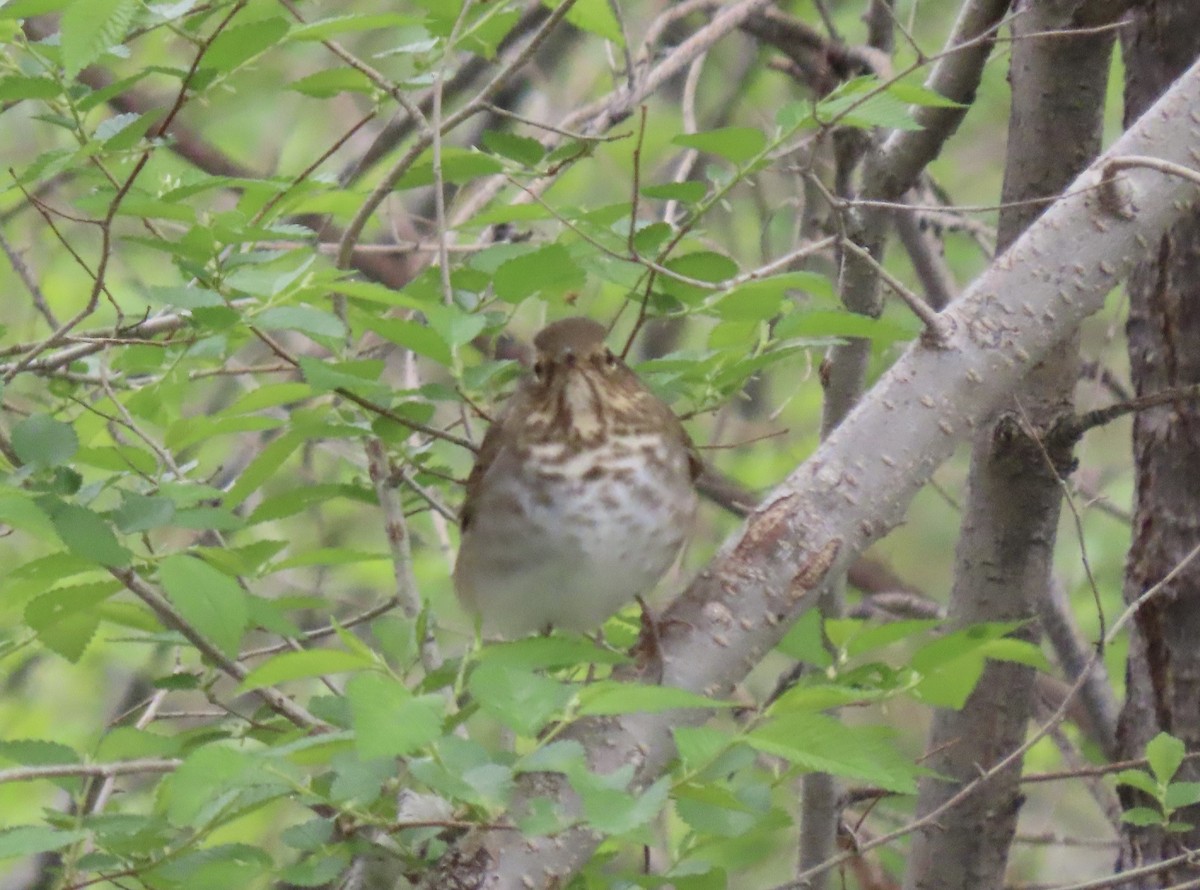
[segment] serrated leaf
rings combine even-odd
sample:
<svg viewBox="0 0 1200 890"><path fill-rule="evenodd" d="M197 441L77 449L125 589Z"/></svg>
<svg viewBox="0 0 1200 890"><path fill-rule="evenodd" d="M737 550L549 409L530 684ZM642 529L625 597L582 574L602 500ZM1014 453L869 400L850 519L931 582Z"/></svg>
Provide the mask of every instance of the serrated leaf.
<svg viewBox="0 0 1200 890"><path fill-rule="evenodd" d="M379 380L384 368L384 362L375 360L361 360L337 362L324 360L308 356L302 356L297 360L306 381L317 390L326 391L344 388L363 395L372 396L386 396L389 388Z"/></svg>
<svg viewBox="0 0 1200 890"><path fill-rule="evenodd" d="M38 739L9 739L0 741L0 757L21 765L51 765L76 763L80 761L78 753L72 748L62 743Z"/></svg>
<svg viewBox="0 0 1200 890"><path fill-rule="evenodd" d="M304 95L316 98L329 98L345 92L372 94L377 88L365 74L353 68L333 68L317 72L291 82L289 88Z"/></svg>
<svg viewBox="0 0 1200 890"><path fill-rule="evenodd" d="M551 297L582 288L586 282L585 274L563 246L558 244L549 244L544 247L506 261L496 270L493 281L495 293L499 298L509 302L518 302L535 294Z"/></svg>
<svg viewBox="0 0 1200 890"><path fill-rule="evenodd" d="M688 204L699 202L707 194L708 188L705 183L694 180L684 180L686 181L659 184L646 186L641 189L641 194L647 198L663 200L673 200Z"/></svg>
<svg viewBox="0 0 1200 890"><path fill-rule="evenodd" d="M1159 782L1164 784L1168 783L1178 770L1186 755L1186 748L1182 741L1166 733L1161 732L1146 744L1146 758L1152 772Z"/></svg>
<svg viewBox="0 0 1200 890"><path fill-rule="evenodd" d="M755 128L735 126L731 126L690 134L681 134L672 140L673 144L721 156L737 164L750 160L760 154L767 147L767 138L763 132Z"/></svg>
<svg viewBox="0 0 1200 890"><path fill-rule="evenodd" d="M1114 777L1117 783L1131 786L1140 790L1156 799L1161 795L1162 789L1151 775L1143 770L1129 769L1117 773Z"/></svg>
<svg viewBox="0 0 1200 890"><path fill-rule="evenodd" d="M0 859L7 859L19 856L27 857L64 848L87 837L87 832L80 830L65 831L46 826L24 825L0 830Z"/></svg>
<svg viewBox="0 0 1200 890"><path fill-rule="evenodd" d="M248 610L244 592L235 580L197 558L184 555L173 555L164 559L159 567L159 576L163 587L184 619L228 656L235 657L248 620Z"/></svg>
<svg viewBox="0 0 1200 890"><path fill-rule="evenodd" d="M243 780L262 771L259 760L225 745L209 744L194 750L164 783L163 788L167 806L167 816L173 825L182 826L196 825L201 821L205 809L217 803L232 789L242 784Z"/></svg>
<svg viewBox="0 0 1200 890"><path fill-rule="evenodd" d="M557 634L549 636L531 637L513 641L489 644L480 651L479 660L481 668L506 667L529 669L549 669L588 664L614 664L627 663L630 659L624 654L598 644L588 638Z"/></svg>
<svg viewBox="0 0 1200 890"><path fill-rule="evenodd" d="M61 36L60 43L65 71L68 77L73 79L84 68L96 61L105 50L122 42L139 4L137 0L74 0L64 11L60 22Z"/></svg>
<svg viewBox="0 0 1200 890"><path fill-rule="evenodd" d="M292 330L311 335L325 337L340 338L345 336L346 330L344 323L333 313L307 306L279 306L266 309L254 316L254 323L268 330Z"/></svg>
<svg viewBox="0 0 1200 890"><path fill-rule="evenodd" d="M702 768L711 762L735 742L728 734L712 727L704 726L677 726L673 730L677 751L687 772L693 772Z"/></svg>
<svg viewBox="0 0 1200 890"><path fill-rule="evenodd" d="M588 685L579 692L577 712L582 716L593 716L635 713L655 713L672 710L684 709L732 707L732 703L716 700L679 688L607 681L598 681Z"/></svg>
<svg viewBox="0 0 1200 890"><path fill-rule="evenodd" d="M619 23L614 14L608 0L579 0L567 14L565 19L577 28L594 34L617 45L624 46L624 40ZM556 9L563 0L543 0L544 5L551 9Z"/></svg>
<svg viewBox="0 0 1200 890"><path fill-rule="evenodd" d="M48 648L72 662L77 661L86 649L98 626L100 618L97 606L122 588L118 582L106 581L71 587L56 588L30 601L25 608L25 619L37 634L39 641Z"/></svg>
<svg viewBox="0 0 1200 890"><path fill-rule="evenodd" d="M501 131L488 130L483 133L482 142L489 151L514 161L526 167L534 167L540 162L545 152L544 147L535 139Z"/></svg>
<svg viewBox="0 0 1200 890"><path fill-rule="evenodd" d="M338 15L316 20L312 22L296 26L289 35L289 40L298 41L323 41L339 34L369 30L385 30L396 29L420 23L420 19L395 13L360 15L356 14Z"/></svg>
<svg viewBox="0 0 1200 890"><path fill-rule="evenodd" d="M57 420L45 414L33 414L14 426L11 435L13 449L19 458L27 464L40 467L51 467L64 465L74 456L78 448L78 439L72 426Z"/></svg>
<svg viewBox="0 0 1200 890"><path fill-rule="evenodd" d="M1153 809L1145 807L1133 807L1121 813L1121 821L1133 825L1143 827L1161 825L1164 820L1162 814Z"/></svg>
<svg viewBox="0 0 1200 890"><path fill-rule="evenodd" d="M170 524L175 514L175 504L171 499L160 495L144 495L128 492L122 492L122 505L112 513L113 522L122 533L135 533L165 526Z"/></svg>
<svg viewBox="0 0 1200 890"><path fill-rule="evenodd" d="M915 336L916 331L883 319L877 319L849 311L835 310L795 311L777 325L776 336L782 339L805 338L809 339L835 337L842 338L863 338L884 345L911 339Z"/></svg>
<svg viewBox="0 0 1200 890"><path fill-rule="evenodd" d="M1167 787L1164 799L1164 803L1168 811L1170 811L1200 803L1200 782L1173 782Z"/></svg>
<svg viewBox="0 0 1200 890"><path fill-rule="evenodd" d="M716 290L716 286L737 275L739 270L737 265L729 256L711 251L699 251L674 258L665 263L666 268L684 277L713 284L711 288L693 284L667 276L661 276L659 285L664 292L686 303L695 303L710 295Z"/></svg>
<svg viewBox="0 0 1200 890"><path fill-rule="evenodd" d="M14 74L0 79L0 101L7 102L14 102L29 99L48 99L57 97L61 91L59 86L52 78Z"/></svg>
<svg viewBox="0 0 1200 890"><path fill-rule="evenodd" d="M146 297L151 301L186 309L225 307L226 302L219 293L205 288L192 286L152 286L145 288Z"/></svg>
<svg viewBox="0 0 1200 890"><path fill-rule="evenodd" d="M403 685L391 678L377 673L362 673L351 678L346 687L346 696L349 701L358 755L365 760L377 758L406 756L429 744L442 734L443 701L436 695L415 696Z"/></svg>
<svg viewBox="0 0 1200 890"><path fill-rule="evenodd" d="M305 440L305 436L298 432L289 432L277 438L264 447L246 467L239 476L236 483L232 486L224 499L224 506L231 509L236 507L270 478L281 471L285 461Z"/></svg>
<svg viewBox="0 0 1200 890"><path fill-rule="evenodd" d="M453 354L444 339L428 327L410 320L380 317L364 320L364 326L390 341L415 353L431 359L444 366L450 366L453 361Z"/></svg>
<svg viewBox="0 0 1200 890"><path fill-rule="evenodd" d="M481 177L502 172L504 168L502 162L490 154L474 150L445 146L442 152L442 179L444 183L459 184ZM431 185L435 182L432 156L428 155L414 164L395 186L396 190L402 190Z"/></svg>
<svg viewBox="0 0 1200 890"><path fill-rule="evenodd" d="M574 694L572 688L549 677L526 670L509 667L490 666L473 672L468 682L468 688L483 710L522 736L533 737L551 720L560 714Z"/></svg>
<svg viewBox="0 0 1200 890"><path fill-rule="evenodd" d="M450 348L457 348L470 342L486 327L487 321L484 316L465 312L457 307L438 304L426 306L424 312L431 328Z"/></svg>
<svg viewBox="0 0 1200 890"><path fill-rule="evenodd" d="M72 504L59 504L51 511L51 520L58 535L71 552L80 557L105 566L120 567L127 565L131 557L130 552L119 544L111 527L102 517L90 509Z"/></svg>
<svg viewBox="0 0 1200 890"><path fill-rule="evenodd" d="M910 794L916 792L916 779L923 771L901 754L893 740L891 731L881 727L856 726L848 727L835 720L812 713L796 713L770 719L767 723L743 736L745 741L757 749L786 759L805 770L825 772L870 783L900 793Z"/></svg>
<svg viewBox="0 0 1200 890"><path fill-rule="evenodd" d="M201 67L228 73L276 44L289 32L289 23L280 16L226 28L212 41L200 62Z"/></svg>
<svg viewBox="0 0 1200 890"><path fill-rule="evenodd" d="M633 793L623 788L598 788L594 787L576 788L583 804L585 820L589 826L606 835L621 835L648 824L655 818L666 804L670 784L668 779L664 777L639 794Z"/></svg>
<svg viewBox="0 0 1200 890"><path fill-rule="evenodd" d="M957 108L964 107L963 104L950 99L920 85L899 82L888 85L888 92L904 102L919 106Z"/></svg>
<svg viewBox="0 0 1200 890"><path fill-rule="evenodd" d="M238 693L289 681L362 670L374 666L374 661L358 653L327 649L313 649L302 651L286 652L271 658L251 671L239 684Z"/></svg>

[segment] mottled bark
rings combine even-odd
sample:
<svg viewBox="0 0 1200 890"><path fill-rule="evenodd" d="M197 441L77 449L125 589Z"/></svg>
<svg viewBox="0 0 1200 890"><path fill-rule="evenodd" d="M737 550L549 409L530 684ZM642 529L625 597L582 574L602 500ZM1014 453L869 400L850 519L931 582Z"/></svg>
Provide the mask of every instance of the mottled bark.
<svg viewBox="0 0 1200 890"><path fill-rule="evenodd" d="M949 611L952 627L990 621L1027 621L1025 633L1033 635L1037 601L1048 589L1061 502L1059 476L1070 471L1071 447L1052 444L1045 434L1073 411L1073 392L1078 373L1078 337L1073 333L1028 375L1027 379L975 437ZM1033 33L1077 27L1075 3L1024 3L1012 23L1014 43L1010 74L1013 95L1003 192L1005 204L1060 194L1099 151L1104 97L1113 37L1104 33L1049 40L1021 39ZM1020 745L1034 710L1035 671L1016 663L990 662L962 710L936 712L931 729L928 766L940 776L922 781L917 808L919 817L937 809L965 785ZM904 884L910 890L984 890L1002 887L1009 850L1023 798L1019 786L1020 764L1016 762L956 808L934 829L916 836ZM1000 218L999 247L1003 251L1038 216L1039 204L1006 206Z"/></svg>
<svg viewBox="0 0 1200 890"><path fill-rule="evenodd" d="M1200 404L1183 400L1139 413L1134 419L1133 440L1136 485L1133 537L1126 570L1125 597L1130 602L1167 575L1200 540ZM1189 751L1200 750L1200 563L1193 563L1166 587L1163 594L1140 612L1130 638L1126 698L1118 731L1122 756L1140 756L1146 742L1161 730L1183 739ZM1193 211L1147 247L1129 282L1128 346L1134 387L1139 396L1200 381L1200 215ZM1200 20L1193 0L1149 0L1140 7L1122 36L1126 65L1126 120L1137 118L1200 53ZM1177 834L1127 827L1123 835L1118 871L1155 862L1200 845L1200 830ZM1200 876L1200 865L1178 868L1122 885L1131 888L1156 888ZM1200 825L1200 807L1181 812L1180 820ZM1178 779L1200 780L1200 771L1186 763ZM1144 803L1129 788L1121 788L1125 806Z"/></svg>

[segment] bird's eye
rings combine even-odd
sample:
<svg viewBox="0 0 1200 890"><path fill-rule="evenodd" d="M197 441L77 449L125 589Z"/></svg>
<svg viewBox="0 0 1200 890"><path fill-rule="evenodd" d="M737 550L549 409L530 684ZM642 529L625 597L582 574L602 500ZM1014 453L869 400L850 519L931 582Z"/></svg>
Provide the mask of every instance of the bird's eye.
<svg viewBox="0 0 1200 890"><path fill-rule="evenodd" d="M540 381L545 380L546 370L546 364L541 361L537 361L533 367L533 372L536 379Z"/></svg>
<svg viewBox="0 0 1200 890"><path fill-rule="evenodd" d="M568 350L563 353L563 362L566 367L576 367L576 356L572 351Z"/></svg>
<svg viewBox="0 0 1200 890"><path fill-rule="evenodd" d="M612 368L616 366L618 362L616 357L611 350L605 349L604 360L607 367Z"/></svg>

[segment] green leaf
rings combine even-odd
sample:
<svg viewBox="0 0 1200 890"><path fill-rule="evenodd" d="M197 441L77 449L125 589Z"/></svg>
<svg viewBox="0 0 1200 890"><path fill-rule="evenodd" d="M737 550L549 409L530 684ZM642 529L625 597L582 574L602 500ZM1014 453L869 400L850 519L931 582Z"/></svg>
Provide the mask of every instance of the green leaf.
<svg viewBox="0 0 1200 890"><path fill-rule="evenodd" d="M1169 734L1160 732L1146 746L1146 758L1153 773L1160 783L1167 784L1178 770L1186 755L1186 749L1183 742Z"/></svg>
<svg viewBox="0 0 1200 890"><path fill-rule="evenodd" d="M113 580L54 589L30 601L25 608L25 619L37 634L39 641L48 648L70 661L75 662L82 656L98 627L100 616L97 606L121 589L121 585Z"/></svg>
<svg viewBox="0 0 1200 890"><path fill-rule="evenodd" d="M228 73L266 50L281 40L289 31L289 23L280 16L226 28L213 40L200 62L201 67Z"/></svg>
<svg viewBox="0 0 1200 890"><path fill-rule="evenodd" d="M75 454L78 448L78 440L74 428L45 414L33 414L14 426L11 435L13 449L21 460L27 464L38 467L51 467L65 465Z"/></svg>
<svg viewBox="0 0 1200 890"><path fill-rule="evenodd" d="M138 0L75 0L64 10L61 21L61 47L64 67L67 77L73 79L84 68L96 61L105 50L122 42L139 4Z"/></svg>
<svg viewBox="0 0 1200 890"><path fill-rule="evenodd" d="M445 340L429 327L410 320L394 318L377 317L363 320L364 326L390 341L409 350L418 355L427 357L444 366L450 366L453 361L452 353Z"/></svg>
<svg viewBox="0 0 1200 890"><path fill-rule="evenodd" d="M703 768L716 759L735 742L727 733L712 727L704 726L676 726L673 731L677 751L686 771L692 772Z"/></svg>
<svg viewBox="0 0 1200 890"><path fill-rule="evenodd" d="M1146 827L1160 825L1165 821L1161 813L1153 809L1145 807L1133 807L1121 813L1121 821L1135 826Z"/></svg>
<svg viewBox="0 0 1200 890"><path fill-rule="evenodd" d="M176 826L194 826L204 821L206 810L212 811L219 807L228 791L241 785L256 774L264 773L261 761L247 753L225 745L208 744L193 751L163 784L168 819Z"/></svg>
<svg viewBox="0 0 1200 890"><path fill-rule="evenodd" d="M612 715L644 712L653 713L681 709L732 707L732 703L710 699L696 693L674 687L654 686L613 681L599 681L589 684L580 691L578 697L578 713L582 716Z"/></svg>
<svg viewBox="0 0 1200 890"><path fill-rule="evenodd" d="M68 5L72 0L12 0L0 7L0 20L22 18L53 12L58 12Z"/></svg>
<svg viewBox="0 0 1200 890"><path fill-rule="evenodd" d="M355 69L342 67L323 70L298 79L289 84L289 88L302 94L316 98L329 98L345 92L372 94L377 88L366 75Z"/></svg>
<svg viewBox="0 0 1200 890"><path fill-rule="evenodd" d="M898 750L890 730L880 727L859 726L849 727L836 720L812 713L800 712L773 717L767 723L744 736L745 741L757 749L786 759L807 771L824 772L874 784L889 790L908 794L916 792L916 778L923 772Z"/></svg>
<svg viewBox="0 0 1200 890"><path fill-rule="evenodd" d="M930 107L962 108L963 104L950 99L920 85L899 82L888 85L888 92L902 101L914 105Z"/></svg>
<svg viewBox="0 0 1200 890"><path fill-rule="evenodd" d="M621 835L648 824L656 818L666 804L671 782L665 776L637 795L624 788L576 787L583 804L585 819L589 826L605 835Z"/></svg>
<svg viewBox="0 0 1200 890"><path fill-rule="evenodd" d="M248 608L244 592L235 580L197 558L184 555L173 555L164 559L159 568L159 576L163 587L184 619L228 656L235 657L248 620Z"/></svg>
<svg viewBox="0 0 1200 890"><path fill-rule="evenodd" d="M0 758L23 765L52 765L78 763L81 759L74 749L61 743L38 739L10 739L0 741Z"/></svg>
<svg viewBox="0 0 1200 890"><path fill-rule="evenodd" d="M577 28L594 34L619 46L624 46L624 40L619 23L614 14L608 0L579 0L566 16L566 20ZM556 9L563 0L543 0L543 4L551 9Z"/></svg>
<svg viewBox="0 0 1200 890"><path fill-rule="evenodd" d="M941 619L911 619L864 626L845 642L845 650L848 656L855 657L881 649L894 643L934 629L942 624Z"/></svg>
<svg viewBox="0 0 1200 890"><path fill-rule="evenodd" d="M487 319L481 315L468 313L452 305L430 304L424 311L430 326L446 344L453 348L459 347L471 342L486 327Z"/></svg>
<svg viewBox="0 0 1200 890"><path fill-rule="evenodd" d="M268 330L292 330L311 335L322 337L341 338L345 336L346 330L344 323L332 313L306 306L281 306L268 308L253 317L257 325Z"/></svg>
<svg viewBox="0 0 1200 890"><path fill-rule="evenodd" d="M137 533L169 525L175 516L175 504L171 499L160 495L144 495L128 492L122 492L122 505L112 513L113 522L122 533Z"/></svg>
<svg viewBox="0 0 1200 890"><path fill-rule="evenodd" d="M544 147L535 139L501 131L488 130L483 133L482 138L483 145L490 151L514 161L526 167L534 167L540 162L545 152Z"/></svg>
<svg viewBox="0 0 1200 890"><path fill-rule="evenodd" d="M666 268L688 278L712 283L715 287L708 288L681 281L667 276L660 277L659 286L666 293L687 304L696 303L713 293L717 285L738 274L739 269L736 263L726 255L710 251L698 251L672 259L665 264Z"/></svg>
<svg viewBox="0 0 1200 890"><path fill-rule="evenodd" d="M346 696L350 703L356 748L360 757L366 760L383 757L406 756L429 744L442 734L443 700L435 695L415 697L405 686L391 678L377 673L362 673L351 678L346 687Z"/></svg>
<svg viewBox="0 0 1200 890"><path fill-rule="evenodd" d="M220 414L225 415L248 414L294 402L298 402L313 396L312 387L298 382L263 384L245 393L228 406L221 410Z"/></svg>
<svg viewBox="0 0 1200 890"><path fill-rule="evenodd" d="M0 831L0 859L34 856L38 854L62 849L87 837L87 832L80 830L65 831L46 826L22 825Z"/></svg>
<svg viewBox="0 0 1200 890"><path fill-rule="evenodd" d="M379 379L384 369L384 362L375 360L361 360L337 362L306 356L302 356L297 360L306 381L317 390L326 391L343 388L368 396L385 396L389 391L388 387Z"/></svg>
<svg viewBox="0 0 1200 890"><path fill-rule="evenodd" d="M514 303L539 293L544 297L551 297L582 288L586 281L584 272L575 262L565 248L559 244L549 244L544 247L506 261L496 270L493 282L496 295L501 299Z"/></svg>
<svg viewBox="0 0 1200 890"><path fill-rule="evenodd" d="M1117 783L1134 787L1157 799L1163 794L1163 789L1148 772L1137 769L1128 769L1117 773L1114 777Z"/></svg>
<svg viewBox="0 0 1200 890"><path fill-rule="evenodd" d="M574 695L572 687L532 671L511 667L490 666L473 671L468 682L468 688L483 710L522 736L533 737L551 720L558 716Z"/></svg>
<svg viewBox="0 0 1200 890"><path fill-rule="evenodd" d="M686 180L681 182L666 183L646 186L641 189L641 194L647 198L665 200L674 200L686 204L693 204L702 200L709 190L705 183L694 180Z"/></svg>
<svg viewBox="0 0 1200 890"><path fill-rule="evenodd" d="M1173 782L1167 787L1164 799L1165 806L1169 812L1180 808L1200 803L1200 782Z"/></svg>
<svg viewBox="0 0 1200 890"><path fill-rule="evenodd" d="M556 634L549 636L537 636L514 641L488 644L479 653L480 668L490 670L497 667L523 668L528 670L549 669L588 664L614 664L627 663L630 659L624 654L598 644L588 638L561 634Z"/></svg>
<svg viewBox="0 0 1200 890"><path fill-rule="evenodd" d="M340 34L369 30L390 30L418 24L419 18L394 13L367 15L349 14L328 17L297 26L290 32L289 39L295 41L322 41Z"/></svg>
<svg viewBox="0 0 1200 890"><path fill-rule="evenodd" d="M146 872L147 884L153 886L184 886L192 890L225 890L230 887L244 887L259 886L273 862L269 854L261 848L246 844L236 843L210 846L167 859Z"/></svg>
<svg viewBox="0 0 1200 890"><path fill-rule="evenodd" d="M692 134L682 134L671 140L674 144L723 157L737 164L750 160L760 154L767 147L767 138L763 132L755 128L731 126Z"/></svg>
<svg viewBox="0 0 1200 890"><path fill-rule="evenodd" d="M502 172L504 167L501 161L491 155L478 151L448 146L444 146L442 152L442 178L444 183L459 184L481 177ZM423 159L415 163L397 183L395 189L402 190L431 185L435 182L432 154L426 154Z"/></svg>
<svg viewBox="0 0 1200 890"><path fill-rule="evenodd" d="M80 557L105 566L120 567L127 565L131 557L130 552L119 544L111 526L99 515L86 507L70 504L59 504L52 509L51 520L58 535L71 552Z"/></svg>
<svg viewBox="0 0 1200 890"><path fill-rule="evenodd" d="M48 99L57 97L61 91L58 85L52 78L14 74L0 79L0 101L7 102L13 102L29 99Z"/></svg>
<svg viewBox="0 0 1200 890"><path fill-rule="evenodd" d="M312 650L286 652L271 658L251 671L240 683L238 693L294 680L362 670L374 666L374 661L359 654L340 650L314 649Z"/></svg>
<svg viewBox="0 0 1200 890"><path fill-rule="evenodd" d="M916 334L916 330L882 319L876 319L856 313L840 310L795 311L776 326L776 335L779 339L836 337L841 338L855 337L868 339L881 345L912 339Z"/></svg>
<svg viewBox="0 0 1200 890"><path fill-rule="evenodd" d="M285 461L307 438L300 432L289 432L277 438L260 450L242 472L237 481L230 489L224 500L224 506L231 509L239 505L265 482L281 470Z"/></svg>

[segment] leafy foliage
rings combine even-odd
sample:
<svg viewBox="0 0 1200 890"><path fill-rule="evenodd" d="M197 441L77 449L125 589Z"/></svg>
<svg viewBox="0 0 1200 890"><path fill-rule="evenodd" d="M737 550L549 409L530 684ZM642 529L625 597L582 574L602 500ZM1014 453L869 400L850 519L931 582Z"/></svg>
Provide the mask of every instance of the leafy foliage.
<svg viewBox="0 0 1200 890"><path fill-rule="evenodd" d="M884 719L889 701L961 708L989 657L1045 667L1038 648L1010 636L1011 624L947 630L940 622L822 622L812 611L774 653L813 666L804 679L761 708L616 678L636 635L629 613L610 621L606 645L566 635L478 646L447 582L455 506L481 423L511 388L520 368L497 338L576 311L616 321L614 345L647 321L669 347L630 358L703 440L718 438L748 390L777 374L780 403L795 397L813 349L858 337L880 368L920 329L900 307L872 319L842 309L828 262L776 261L796 246L786 213L760 213L753 196L785 187L800 201L786 161L800 145L823 147L832 129L914 128L913 108L947 101L908 82L856 77L817 101L782 101L793 91L757 62L743 86L775 97L763 109L697 131L679 123L672 100L652 99L642 125L595 129L587 119L544 127L494 109L520 74L518 48L559 3L443 2L306 4L16 0L0 7L0 84L12 172L0 208L13 271L1 346L4 418L0 473L0 653L12 700L0 710L13 736L0 742L0 860L48 857L59 886L219 887L320 886L369 858L419 878L465 826L512 820L535 836L582 824L607 838L578 886L729 887L776 868L794 822L794 778L822 770L897 796L912 794L923 771ZM562 729L576 719L630 714L686 715L674 729L679 758L667 776L631 791L634 766L598 773ZM571 59L633 42L608 0L577 0L566 14ZM545 800L510 815L517 784L541 772L561 772L580 801L578 812ZM1188 800L1161 757L1152 777L1122 779L1153 794L1161 821ZM808 443L794 435L787 454L760 443L738 447L726 464L749 470L793 463ZM649 842L666 851L660 875L638 875L632 851ZM698 566L728 525L707 517L691 561ZM873 716L843 724L822 712L851 704ZM811 403L790 407L801 428L813 427ZM561 103L579 89L543 85ZM382 443L385 467L363 456Z"/></svg>

